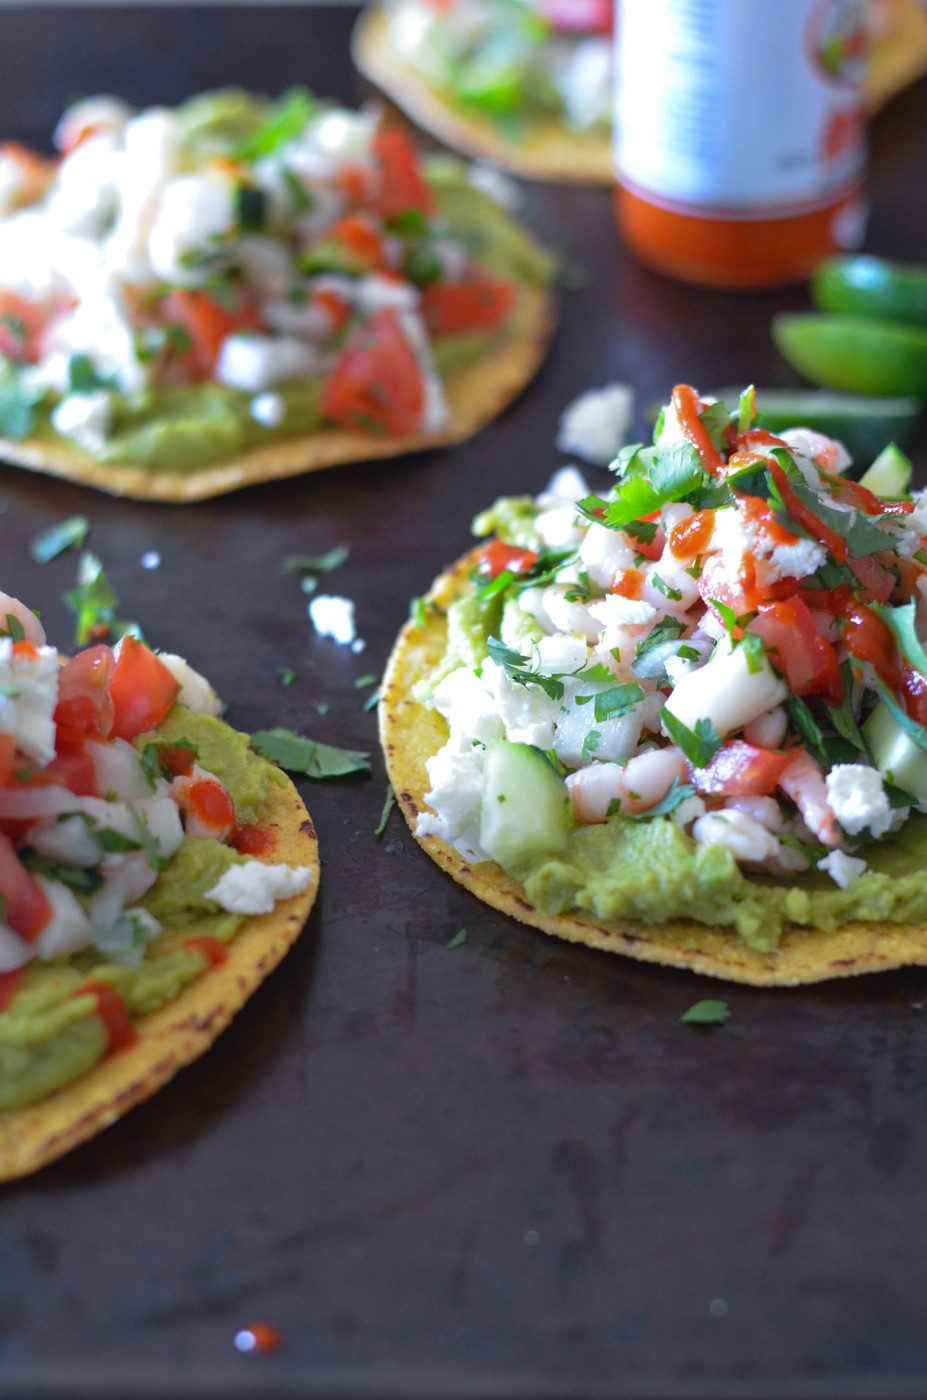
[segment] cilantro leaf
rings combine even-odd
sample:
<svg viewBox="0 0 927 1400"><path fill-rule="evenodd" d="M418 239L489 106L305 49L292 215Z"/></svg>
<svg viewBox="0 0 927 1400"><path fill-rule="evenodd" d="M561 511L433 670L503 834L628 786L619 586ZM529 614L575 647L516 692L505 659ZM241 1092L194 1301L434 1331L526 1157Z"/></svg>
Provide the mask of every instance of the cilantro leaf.
<svg viewBox="0 0 927 1400"><path fill-rule="evenodd" d="M466 943L468 934L466 929L462 929L445 945L448 950L454 949Z"/></svg>
<svg viewBox="0 0 927 1400"><path fill-rule="evenodd" d="M694 1003L680 1018L680 1022L684 1024L701 1025L721 1025L730 1018L731 1014L728 1004L724 1001L712 999L705 999Z"/></svg>
<svg viewBox="0 0 927 1400"><path fill-rule="evenodd" d="M296 678L295 672L290 668L279 664L276 669L277 676L281 684L285 686L291 685Z"/></svg>
<svg viewBox="0 0 927 1400"><path fill-rule="evenodd" d="M737 428L738 435L746 432L752 424L756 416L756 393L754 385L750 385L741 394L738 407Z"/></svg>
<svg viewBox="0 0 927 1400"><path fill-rule="evenodd" d="M595 663L573 674L575 678L592 683L611 683L614 678L613 673L601 663Z"/></svg>
<svg viewBox="0 0 927 1400"><path fill-rule="evenodd" d="M548 697L555 700L564 698L564 687L562 681L555 677L541 675L536 671L528 669L529 661L526 657L506 646L497 638L491 636L487 642L487 650L492 660L502 668L513 682L525 686L532 684L542 689Z"/></svg>
<svg viewBox="0 0 927 1400"><path fill-rule="evenodd" d="M844 691L844 699L839 707L827 706L827 711L836 733L849 742L860 752L867 752L867 746L854 716L851 702L853 683L852 667L849 660L844 660L840 668Z"/></svg>
<svg viewBox="0 0 927 1400"><path fill-rule="evenodd" d="M637 683L627 683L598 693L593 696L595 721L600 722L610 719L617 719L630 712L644 697L644 691Z"/></svg>
<svg viewBox="0 0 927 1400"><path fill-rule="evenodd" d="M110 387L110 380L101 376L87 355L78 353L70 356L68 363L68 392L72 394L83 394L90 393L102 388Z"/></svg>
<svg viewBox="0 0 927 1400"><path fill-rule="evenodd" d="M235 206L236 218L239 230L243 232L260 232L267 222L267 198L263 190L257 187L240 184L235 189Z"/></svg>
<svg viewBox="0 0 927 1400"><path fill-rule="evenodd" d="M44 392L28 387L18 369L0 356L0 435L14 441L20 441L30 436L36 421L36 406L44 396Z"/></svg>
<svg viewBox="0 0 927 1400"><path fill-rule="evenodd" d="M677 619L667 616L660 620L642 640L637 643L635 650L635 656L630 668L632 673L643 678L654 677L660 668L654 665L654 658L649 656L654 650L668 642L678 640L686 630L686 624Z"/></svg>
<svg viewBox="0 0 927 1400"><path fill-rule="evenodd" d="M349 545L341 543L318 555L288 555L283 558L280 565L280 572L284 574L322 574L330 572L342 565L350 555Z"/></svg>
<svg viewBox="0 0 927 1400"><path fill-rule="evenodd" d="M257 732L251 736L251 745L260 754L276 762L289 772L305 774L314 780L370 771L369 753L339 748L321 743L284 728L277 727L270 730Z"/></svg>
<svg viewBox="0 0 927 1400"><path fill-rule="evenodd" d="M131 634L141 638L141 631L137 623L116 618L118 599L106 575L100 559L89 551L83 551L78 562L76 586L64 594L65 605L76 615L75 640L77 646L84 646L90 641L106 635L117 640L124 635Z"/></svg>
<svg viewBox="0 0 927 1400"><path fill-rule="evenodd" d="M683 800L695 795L695 788L688 784L683 784L675 777L669 789L662 799L644 812L623 814L628 820L641 821L654 817L666 815L673 811Z"/></svg>
<svg viewBox="0 0 927 1400"><path fill-rule="evenodd" d="M648 477L658 449L640 443L627 445L621 448L609 466L611 471L622 480L637 476Z"/></svg>
<svg viewBox="0 0 927 1400"><path fill-rule="evenodd" d="M697 449L690 443L686 442L659 449L650 474L650 485L658 493L661 502L677 500L699 487L708 483Z"/></svg>
<svg viewBox="0 0 927 1400"><path fill-rule="evenodd" d="M125 836L114 830L106 828L94 828L94 834L105 851L112 852L127 852L141 850L141 843Z"/></svg>
<svg viewBox="0 0 927 1400"><path fill-rule="evenodd" d="M273 154L301 133L318 108L309 91L301 87L291 87L269 107L260 126L238 149L234 154L238 159L254 160L262 156Z"/></svg>
<svg viewBox="0 0 927 1400"><path fill-rule="evenodd" d="M581 750L581 757L592 759L598 747L601 736L598 730L592 729L586 733Z"/></svg>
<svg viewBox="0 0 927 1400"><path fill-rule="evenodd" d="M97 869L69 866L39 855L34 851L28 848L20 853L22 864L34 874L42 875L51 880L65 884L77 893L90 897L102 887L104 877Z"/></svg>
<svg viewBox="0 0 927 1400"><path fill-rule="evenodd" d="M851 558L860 558L891 547L891 537L878 527L874 517L869 517L861 511L849 512L837 509L828 503L825 495L819 493L809 486L787 449L774 448L771 454L783 471L795 496L835 534L845 539ZM770 493L788 519L788 528L794 533L807 537L807 531L793 521L770 476Z"/></svg>
<svg viewBox="0 0 927 1400"><path fill-rule="evenodd" d="M29 552L35 561L41 563L49 562L68 549L83 547L89 528L89 519L82 515L74 515L56 525L50 527L34 538L29 546Z"/></svg>
<svg viewBox="0 0 927 1400"><path fill-rule="evenodd" d="M661 712L661 720L670 737L694 766L698 768L706 768L720 748L722 743L721 737L708 719L702 718L697 721L694 729L690 729L674 714L665 707Z"/></svg>
<svg viewBox="0 0 927 1400"><path fill-rule="evenodd" d="M0 628L0 635L9 636L13 642L21 642L25 640L25 631L21 620L14 613L7 613L5 619L5 628ZM20 693L16 690L9 692L14 695Z"/></svg>
<svg viewBox="0 0 927 1400"><path fill-rule="evenodd" d="M395 792L391 783L387 783L387 790L381 814L380 820L374 832L375 838L379 841L385 831L388 824L391 813L396 804L396 799Z"/></svg>

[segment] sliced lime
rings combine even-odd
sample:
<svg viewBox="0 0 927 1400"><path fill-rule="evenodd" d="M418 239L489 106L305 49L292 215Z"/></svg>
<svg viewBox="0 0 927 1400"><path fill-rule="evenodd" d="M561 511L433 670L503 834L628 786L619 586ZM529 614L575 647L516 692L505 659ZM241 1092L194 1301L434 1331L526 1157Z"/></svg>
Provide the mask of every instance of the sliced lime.
<svg viewBox="0 0 927 1400"><path fill-rule="evenodd" d="M772 322L772 335L777 348L790 365L814 383L854 393L888 396L910 395L920 398L927 398L927 331L892 322L849 316L808 313L777 315Z"/></svg>
<svg viewBox="0 0 927 1400"><path fill-rule="evenodd" d="M815 305L827 312L856 315L927 327L927 266L894 263L875 257L862 255L851 257L833 257L820 264L812 275L811 294Z"/></svg>
<svg viewBox="0 0 927 1400"><path fill-rule="evenodd" d="M910 438L916 425L920 409L919 400L909 397L891 399L842 394L828 390L782 390L761 388L756 390L757 425L776 433L792 427L808 427L844 442L855 462L868 463L890 442L902 444ZM738 403L740 388L732 387L714 393L731 409Z"/></svg>

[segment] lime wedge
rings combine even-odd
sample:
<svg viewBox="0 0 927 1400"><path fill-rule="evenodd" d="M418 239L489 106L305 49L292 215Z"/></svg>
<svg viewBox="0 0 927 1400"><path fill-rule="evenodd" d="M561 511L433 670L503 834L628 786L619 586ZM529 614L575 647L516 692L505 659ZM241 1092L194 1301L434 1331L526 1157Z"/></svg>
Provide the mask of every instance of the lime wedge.
<svg viewBox="0 0 927 1400"><path fill-rule="evenodd" d="M849 316L807 313L777 315L772 322L772 335L777 348L789 364L812 382L853 393L887 396L909 395L927 399L927 331L892 322Z"/></svg>
<svg viewBox="0 0 927 1400"><path fill-rule="evenodd" d="M869 463L890 442L904 444L911 436L916 425L921 406L915 398L881 398L844 394L826 390L782 390L761 388L756 390L757 425L775 433L794 427L807 427L842 441L856 462ZM714 395L730 408L738 403L740 388L731 387L717 391Z"/></svg>
<svg viewBox="0 0 927 1400"><path fill-rule="evenodd" d="M873 256L837 257L826 260L818 266L812 276L811 293L815 305L827 312L864 316L927 327L927 266L893 263Z"/></svg>

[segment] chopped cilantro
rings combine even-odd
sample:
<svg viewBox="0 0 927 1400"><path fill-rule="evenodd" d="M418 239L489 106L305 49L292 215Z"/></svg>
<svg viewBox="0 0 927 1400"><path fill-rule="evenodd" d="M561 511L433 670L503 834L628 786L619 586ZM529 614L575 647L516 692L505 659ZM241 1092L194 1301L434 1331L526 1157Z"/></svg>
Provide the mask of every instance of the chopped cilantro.
<svg viewBox="0 0 927 1400"><path fill-rule="evenodd" d="M678 649L676 654L678 658L689 661L693 661L697 662L701 659L700 654L696 649L683 643Z"/></svg>
<svg viewBox="0 0 927 1400"><path fill-rule="evenodd" d="M84 394L93 392L99 389L109 387L111 379L102 377L86 354L74 354L68 360L68 392L74 394Z"/></svg>
<svg viewBox="0 0 927 1400"><path fill-rule="evenodd" d="M368 674L355 679L353 683L354 687L358 689L366 688L377 683L377 676Z"/></svg>
<svg viewBox="0 0 927 1400"><path fill-rule="evenodd" d="M289 772L301 773L315 779L338 777L370 770L369 753L339 748L323 744L284 728L277 727L270 730L257 732L251 736L252 747L259 753L276 762Z"/></svg>
<svg viewBox="0 0 927 1400"><path fill-rule="evenodd" d="M492 637L486 642L490 658L504 669L509 678L516 683L525 686L530 684L537 685L552 699L563 699L564 687L561 680L556 677L542 675L536 671L527 669L529 659L504 645L498 638Z"/></svg>
<svg viewBox="0 0 927 1400"><path fill-rule="evenodd" d="M276 669L276 673L281 684L285 686L291 685L294 681L296 677L295 672L289 667L282 665L278 665Z"/></svg>
<svg viewBox="0 0 927 1400"><path fill-rule="evenodd" d="M35 562L48 563L69 548L79 548L83 546L89 529L89 519L82 515L74 515L42 532L31 541L29 551Z"/></svg>
<svg viewBox="0 0 927 1400"><path fill-rule="evenodd" d="M680 783L679 778L675 778L663 798L645 811L640 813L625 813L628 819L638 821L669 814L684 800L695 795L695 789L690 785Z"/></svg>
<svg viewBox="0 0 927 1400"><path fill-rule="evenodd" d="M385 831L388 824L391 813L396 803L395 793L391 783L387 783L387 790L379 822L374 833L377 840L381 838Z"/></svg>
<svg viewBox="0 0 927 1400"><path fill-rule="evenodd" d="M576 703L582 705L590 702L594 702L594 718L596 722L603 722L609 719L617 719L628 713L646 696L641 686L633 682L612 687L608 690L599 692L593 695L577 696Z"/></svg>
<svg viewBox="0 0 927 1400"><path fill-rule="evenodd" d="M720 736L708 719L702 718L697 721L694 729L690 729L675 715L666 706L661 712L661 722L672 740L695 767L706 768L720 748L722 741Z"/></svg>
<svg viewBox="0 0 927 1400"><path fill-rule="evenodd" d="M446 944L446 948L450 950L461 946L467 942L468 934L466 929L462 929Z"/></svg>
<svg viewBox="0 0 927 1400"><path fill-rule="evenodd" d="M76 616L75 640L77 646L84 646L92 640L107 636L117 640L128 633L141 638L141 632L137 623L117 619L115 613L118 603L117 597L104 571L100 560L91 551L83 551L78 562L76 586L63 595L66 605Z"/></svg>
<svg viewBox="0 0 927 1400"><path fill-rule="evenodd" d="M597 750L601 736L598 730L592 729L586 733L581 750L581 756L584 758L592 758Z"/></svg>
<svg viewBox="0 0 927 1400"><path fill-rule="evenodd" d="M701 1025L720 1025L727 1021L731 1014L728 1004L722 1000L706 999L694 1003L680 1018L680 1022L684 1024Z"/></svg>
<svg viewBox="0 0 927 1400"><path fill-rule="evenodd" d="M95 828L94 834L106 852L127 852L141 850L141 843L125 836L115 830L104 828Z"/></svg>
<svg viewBox="0 0 927 1400"><path fill-rule="evenodd" d="M679 601L683 598L681 590L667 586L658 574L654 573L651 576L650 581L656 588L661 593L670 601Z"/></svg>
<svg viewBox="0 0 927 1400"><path fill-rule="evenodd" d="M410 618L417 629L422 629L426 626L427 618L426 604L424 599L420 597L414 597L410 603Z"/></svg>
<svg viewBox="0 0 927 1400"><path fill-rule="evenodd" d="M0 634L8 636L15 642L21 642L25 640L25 633L23 625L21 621L15 614L7 613L5 619L5 628L0 629Z"/></svg>
<svg viewBox="0 0 927 1400"><path fill-rule="evenodd" d="M346 561L350 554L349 546L341 543L318 555L289 555L284 557L280 565L280 571L284 574L322 574L330 572L339 567Z"/></svg>
<svg viewBox="0 0 927 1400"><path fill-rule="evenodd" d="M363 712L366 713L376 708L380 698L380 690L378 688L373 690L366 699L362 708Z"/></svg>
<svg viewBox="0 0 927 1400"><path fill-rule="evenodd" d="M260 127L234 152L237 159L254 160L260 157L273 154L300 134L315 113L316 106L310 93L302 87L292 87L268 107Z"/></svg>
<svg viewBox="0 0 927 1400"><path fill-rule="evenodd" d="M267 218L267 200L263 189L246 185L238 185L235 192L235 205L238 227L243 232L258 232L264 228Z"/></svg>

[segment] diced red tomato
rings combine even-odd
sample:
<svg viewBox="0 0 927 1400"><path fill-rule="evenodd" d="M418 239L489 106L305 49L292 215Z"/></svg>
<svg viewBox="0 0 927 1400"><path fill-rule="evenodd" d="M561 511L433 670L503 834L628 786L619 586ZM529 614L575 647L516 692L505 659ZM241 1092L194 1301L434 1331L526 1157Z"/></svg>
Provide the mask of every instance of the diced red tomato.
<svg viewBox="0 0 927 1400"><path fill-rule="evenodd" d="M98 796L95 767L91 754L82 748L60 747L55 757L45 771L77 796Z"/></svg>
<svg viewBox="0 0 927 1400"><path fill-rule="evenodd" d="M476 571L481 577L496 578L504 571L516 574L528 572L537 562L539 556L536 552L520 548L495 538L482 549L477 557Z"/></svg>
<svg viewBox="0 0 927 1400"><path fill-rule="evenodd" d="M874 556L865 556L858 559L852 559L847 562L861 584L860 597L863 602L887 602L892 593L896 583L895 575L882 566Z"/></svg>
<svg viewBox="0 0 927 1400"><path fill-rule="evenodd" d="M15 740L12 735L1 733L0 738L0 787L6 786L12 771L15 748Z"/></svg>
<svg viewBox="0 0 927 1400"><path fill-rule="evenodd" d="M112 729L114 710L109 687L114 668L112 649L102 643L80 652L65 664L59 674L58 702L54 714L57 730L57 746L80 749L87 735L106 739Z"/></svg>
<svg viewBox="0 0 927 1400"><path fill-rule="evenodd" d="M110 683L114 717L111 733L114 737L130 740L157 725L171 707L180 689L179 683L165 665L137 638L127 634L121 641L115 654L115 664Z"/></svg>
<svg viewBox="0 0 927 1400"><path fill-rule="evenodd" d="M10 291L0 290L0 353L14 361L34 363L40 358L42 337L46 321L46 311L34 303Z"/></svg>
<svg viewBox="0 0 927 1400"><path fill-rule="evenodd" d="M51 905L35 878L21 863L9 839L0 833L0 895L4 900L5 923L25 941L31 943L36 941L52 916Z"/></svg>
<svg viewBox="0 0 927 1400"><path fill-rule="evenodd" d="M422 373L414 350L402 328L398 313L394 308L383 308L362 325L350 336L334 366L320 398L322 412L339 426L364 432L400 434L420 428L424 407L424 386Z"/></svg>
<svg viewBox="0 0 927 1400"><path fill-rule="evenodd" d="M0 1011L9 1005L25 973L25 966L12 971L0 974Z"/></svg>
<svg viewBox="0 0 927 1400"><path fill-rule="evenodd" d="M379 194L372 204L376 211L383 219L390 219L410 209L415 209L427 215L433 214L435 208L434 197L420 170L418 154L408 134L399 126L392 125L378 128L373 140L373 150L382 170L382 180Z"/></svg>
<svg viewBox="0 0 927 1400"><path fill-rule="evenodd" d="M123 999L113 987L101 981L87 981L72 995L77 996L91 994L96 998L96 1014L102 1023L108 1038L108 1053L114 1053L132 1046L137 1040L137 1031Z"/></svg>
<svg viewBox="0 0 927 1400"><path fill-rule="evenodd" d="M159 749L159 761L176 776L182 776L190 773L195 763L195 754L192 749L184 745L161 745Z"/></svg>
<svg viewBox="0 0 927 1400"><path fill-rule="evenodd" d="M761 637L768 648L776 653L775 659L794 695L821 694L828 704L836 706L842 702L844 691L834 647L820 635L809 610L798 593L789 599L759 604L759 615L748 624L748 629Z"/></svg>
<svg viewBox="0 0 927 1400"><path fill-rule="evenodd" d="M474 268L464 281L458 283L434 282L423 289L422 311L430 332L433 336L458 334L475 330L492 330L504 324L513 309L517 294L515 285L511 282L493 275L480 268Z"/></svg>
<svg viewBox="0 0 927 1400"><path fill-rule="evenodd" d="M773 793L785 768L794 760L795 752L783 753L761 749L740 740L735 740L723 745L706 768L691 768L689 780L699 793L728 797L739 796L761 796Z"/></svg>
<svg viewBox="0 0 927 1400"><path fill-rule="evenodd" d="M368 213L356 212L344 216L325 235L325 243L334 242L340 244L350 256L359 273L368 272L381 267L384 262L384 241L379 229Z"/></svg>
<svg viewBox="0 0 927 1400"><path fill-rule="evenodd" d="M229 335L242 330L258 330L262 328L250 297L242 290L228 292L235 298L235 306L221 306L207 291L200 289L176 289L163 298L160 304L160 314L165 325L179 324L191 339L192 347L185 357L191 377L208 377L216 362L223 340Z"/></svg>
<svg viewBox="0 0 927 1400"><path fill-rule="evenodd" d="M351 318L351 308L337 293L330 289L324 288L315 292L312 300L321 307L332 322L332 333L336 334L342 330Z"/></svg>

